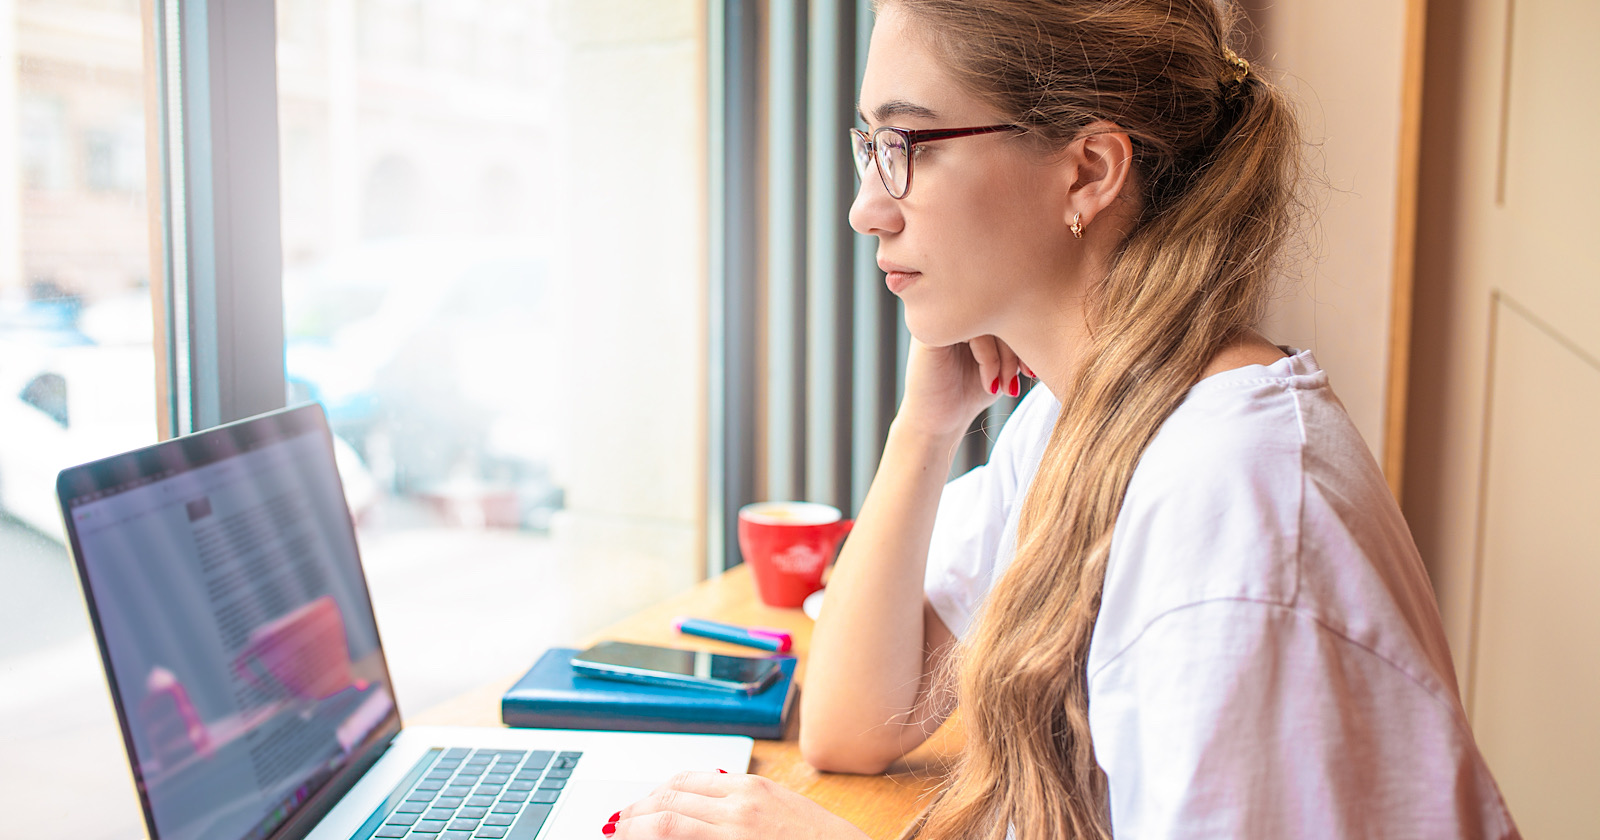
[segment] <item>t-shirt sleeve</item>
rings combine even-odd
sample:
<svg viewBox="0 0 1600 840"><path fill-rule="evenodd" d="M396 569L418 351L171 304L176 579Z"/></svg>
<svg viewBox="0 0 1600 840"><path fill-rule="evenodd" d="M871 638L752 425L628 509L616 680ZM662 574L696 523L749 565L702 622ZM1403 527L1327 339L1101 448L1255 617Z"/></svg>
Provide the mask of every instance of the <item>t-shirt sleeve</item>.
<svg viewBox="0 0 1600 840"><path fill-rule="evenodd" d="M1003 426L987 462L948 483L942 493L932 533L925 576L925 594L938 615L958 638L964 637L998 574L1006 568L1014 545L1016 513L1039 462L1060 408L1058 402L1043 386L1036 384Z"/></svg>
<svg viewBox="0 0 1600 840"><path fill-rule="evenodd" d="M1501 838L1518 834L1454 704L1436 696L1394 664L1290 607L1243 600L1216 600L1179 608L1150 623L1132 644L1091 675L1091 725L1110 790L1113 828L1117 838L1284 837L1420 837Z"/></svg>

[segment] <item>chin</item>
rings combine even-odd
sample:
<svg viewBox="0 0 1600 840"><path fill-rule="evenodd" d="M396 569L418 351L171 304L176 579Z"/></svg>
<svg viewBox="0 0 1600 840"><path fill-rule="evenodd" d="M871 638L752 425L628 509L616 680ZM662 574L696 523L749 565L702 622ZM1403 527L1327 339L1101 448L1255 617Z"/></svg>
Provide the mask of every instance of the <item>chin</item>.
<svg viewBox="0 0 1600 840"><path fill-rule="evenodd" d="M939 347L948 346L968 341L982 333L975 333L969 328L944 320L921 317L907 307L905 314L905 323L910 334L918 341L931 347Z"/></svg>

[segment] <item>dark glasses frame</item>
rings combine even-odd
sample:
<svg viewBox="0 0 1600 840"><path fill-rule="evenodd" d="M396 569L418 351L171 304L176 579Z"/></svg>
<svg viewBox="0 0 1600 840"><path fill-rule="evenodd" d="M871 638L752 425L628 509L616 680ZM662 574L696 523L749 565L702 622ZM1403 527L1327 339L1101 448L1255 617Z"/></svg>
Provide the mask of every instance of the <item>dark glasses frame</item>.
<svg viewBox="0 0 1600 840"><path fill-rule="evenodd" d="M903 199L911 189L916 147L923 143L1007 131L1025 131L1024 127L1013 124L973 127L917 130L888 126L881 127L870 133L858 128L849 129L858 178L865 178L865 156L869 155L888 194L896 200ZM906 150L905 181L904 189L897 194L884 170L879 150L885 147L878 138L886 132L898 137Z"/></svg>

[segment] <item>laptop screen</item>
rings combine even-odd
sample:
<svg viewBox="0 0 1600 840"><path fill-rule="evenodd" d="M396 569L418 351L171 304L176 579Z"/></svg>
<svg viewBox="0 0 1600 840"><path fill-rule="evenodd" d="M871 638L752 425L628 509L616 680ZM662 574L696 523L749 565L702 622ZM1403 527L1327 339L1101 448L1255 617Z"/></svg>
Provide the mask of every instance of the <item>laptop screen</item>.
<svg viewBox="0 0 1600 840"><path fill-rule="evenodd" d="M397 727L398 719L329 437L320 409L312 406L276 413L67 471L61 476L62 503L151 831L158 840L266 838L378 736Z"/></svg>

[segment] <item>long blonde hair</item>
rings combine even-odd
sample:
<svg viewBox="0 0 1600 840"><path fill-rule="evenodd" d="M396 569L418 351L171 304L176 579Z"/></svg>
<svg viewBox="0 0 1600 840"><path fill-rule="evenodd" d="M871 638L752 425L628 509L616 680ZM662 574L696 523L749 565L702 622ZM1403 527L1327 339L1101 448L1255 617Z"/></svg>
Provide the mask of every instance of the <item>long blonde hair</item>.
<svg viewBox="0 0 1600 840"><path fill-rule="evenodd" d="M1127 132L1133 144L1138 220L1088 300L1091 340L1024 505L1015 560L990 595L976 631L957 653L958 699L967 731L967 748L950 782L908 836L1000 840L1013 827L1019 840L1110 836L1107 782L1096 760L1088 719L1087 655L1098 612L1114 525L1131 476L1146 446L1217 353L1260 318L1270 293L1273 260L1298 223L1301 139L1292 111L1280 93L1228 50L1234 19L1216 0L885 0L909 16L964 88L998 107L1047 149L1060 150L1093 120L1109 120Z"/></svg>

